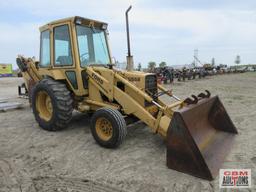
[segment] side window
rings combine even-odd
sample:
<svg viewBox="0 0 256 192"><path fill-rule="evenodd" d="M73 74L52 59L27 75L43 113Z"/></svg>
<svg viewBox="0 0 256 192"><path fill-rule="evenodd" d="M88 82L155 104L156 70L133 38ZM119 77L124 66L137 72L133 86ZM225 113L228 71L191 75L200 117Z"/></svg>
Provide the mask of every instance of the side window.
<svg viewBox="0 0 256 192"><path fill-rule="evenodd" d="M50 65L50 34L49 30L48 30L41 32L41 42L40 46L41 44L40 51L40 66L42 67L46 67Z"/></svg>
<svg viewBox="0 0 256 192"><path fill-rule="evenodd" d="M63 66L72 65L73 61L72 60L72 55L70 38L68 25L63 25L54 28L54 56L55 66Z"/></svg>

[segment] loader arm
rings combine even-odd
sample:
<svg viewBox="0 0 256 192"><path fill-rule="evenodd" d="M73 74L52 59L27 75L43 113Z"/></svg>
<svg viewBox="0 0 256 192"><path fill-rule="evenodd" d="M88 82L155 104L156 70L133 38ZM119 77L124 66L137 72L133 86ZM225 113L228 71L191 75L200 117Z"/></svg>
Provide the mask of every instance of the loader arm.
<svg viewBox="0 0 256 192"><path fill-rule="evenodd" d="M109 72L109 78L107 79L98 73L94 69L93 67L88 67L86 70L89 77L89 93L91 92L91 96L89 95L90 100L89 101L91 105L91 100L95 100L95 90L99 90L103 94L111 101L116 100L120 107L119 107L125 115L133 115L135 116L149 126L154 133L158 133L165 138L167 133L168 127L173 113L175 108L184 106L183 101L178 101L170 105L165 105L159 98L155 100L148 94L137 87L131 82L122 76L114 70L105 69L101 69ZM139 95L143 97L146 101L153 104L157 111L157 115L152 114L148 109L141 105L131 96L116 86L115 82L121 82L127 86ZM170 97L174 96L169 92L162 86L158 85L160 90L165 91ZM107 105L102 101L98 100L98 105L103 106ZM112 107L111 103L108 104Z"/></svg>

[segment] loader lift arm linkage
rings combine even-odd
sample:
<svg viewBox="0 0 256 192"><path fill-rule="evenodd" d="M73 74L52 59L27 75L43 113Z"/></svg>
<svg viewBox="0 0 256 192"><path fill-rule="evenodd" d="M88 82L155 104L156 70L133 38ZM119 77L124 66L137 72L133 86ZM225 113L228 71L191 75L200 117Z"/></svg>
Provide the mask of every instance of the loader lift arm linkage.
<svg viewBox="0 0 256 192"><path fill-rule="evenodd" d="M164 128L159 126L161 117L164 115L168 116L171 119L173 113L173 109L177 107L181 108L185 103L182 101L178 101L168 106L163 104L159 99L160 103L156 101L150 96L145 92L144 92L138 88L131 82L126 79L119 74L113 71L113 79L109 81L120 81L146 100L147 102L152 103L158 108L158 114L156 118L147 110L127 94L124 93L121 89L116 86L110 86L108 89L107 86L111 84L108 80L98 74L91 67L87 67L87 72L89 77L89 81L94 85L106 96L111 100L115 99L121 106L124 114L132 114L134 115L145 123L151 128L154 133L159 133L165 138L168 127ZM170 91L166 90L165 88L158 84L158 88L171 97L178 98L172 95ZM100 102L99 105L104 106ZM111 103L108 107L112 107ZM94 79L98 79L97 81ZM97 76L97 78L94 77Z"/></svg>

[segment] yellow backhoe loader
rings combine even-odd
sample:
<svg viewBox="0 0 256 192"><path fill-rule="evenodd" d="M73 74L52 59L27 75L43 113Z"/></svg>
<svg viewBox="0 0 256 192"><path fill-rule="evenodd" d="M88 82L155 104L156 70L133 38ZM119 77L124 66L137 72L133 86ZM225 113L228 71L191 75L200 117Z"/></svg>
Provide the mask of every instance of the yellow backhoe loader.
<svg viewBox="0 0 256 192"><path fill-rule="evenodd" d="M133 60L130 51L128 16L130 8L126 11L128 50L127 62L129 70L123 71L117 70L112 63L108 40L107 23L97 21L76 16L52 22L40 27L40 62L36 61L32 58L26 58L18 55L17 64L22 72L30 102L36 120L43 129L51 131L57 131L67 126L72 117L72 113L74 109L84 113L92 113L90 126L92 135L98 144L107 148L116 148L122 143L126 135L126 127L127 123L140 120L146 124L153 132L161 135L166 142L167 148L167 166L172 169L210 180L215 177L237 131L220 100L217 96L212 97L208 91L184 100L181 100L170 91L158 84L156 75L151 73L145 73L132 70ZM161 100L163 94L176 101L168 104Z"/></svg>

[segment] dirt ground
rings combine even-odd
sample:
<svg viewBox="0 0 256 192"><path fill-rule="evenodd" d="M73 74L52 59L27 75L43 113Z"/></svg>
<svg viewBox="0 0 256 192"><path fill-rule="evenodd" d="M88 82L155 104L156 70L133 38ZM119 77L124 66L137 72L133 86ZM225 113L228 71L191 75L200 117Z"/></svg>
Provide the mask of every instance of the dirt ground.
<svg viewBox="0 0 256 192"><path fill-rule="evenodd" d="M220 191L218 177L212 182L196 178L192 176L171 170L166 168L166 148L161 138L151 133L147 127L141 123L129 126L127 138L121 147L115 150L101 148L95 142L90 132L89 125L90 120L88 116L75 113L69 127L63 131L55 132L48 132L41 129L35 121L27 100L17 98L17 85L23 81L19 78L0 78L0 100L6 98L10 101L18 101L24 103L23 109L0 112L0 192L54 192L76 192L89 191L102 192L129 191L144 192L187 191L191 192L210 191ZM256 73L239 74L225 75L210 77L204 80L194 80L187 82L177 82L172 85L175 94L183 98L192 94L196 94L205 89L210 90L213 95L218 94L225 106L239 132L234 145L221 168L247 168L252 169L252 182L253 188L242 191L256 191L256 174L255 170L256 162Z"/></svg>

